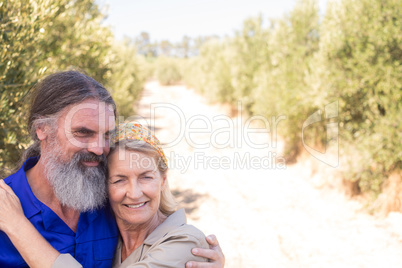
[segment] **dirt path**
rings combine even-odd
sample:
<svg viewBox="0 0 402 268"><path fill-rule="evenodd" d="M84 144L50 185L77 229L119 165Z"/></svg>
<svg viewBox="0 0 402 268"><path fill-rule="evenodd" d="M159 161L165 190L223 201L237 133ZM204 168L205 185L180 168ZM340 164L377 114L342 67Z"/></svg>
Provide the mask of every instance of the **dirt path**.
<svg viewBox="0 0 402 268"><path fill-rule="evenodd" d="M229 119L227 109L220 106L211 106L200 96L182 86L162 87L155 82L151 82L147 85L137 111L155 130L157 137L169 147L165 149L171 168L169 175L169 183L175 194L187 210L189 221L207 234L213 233L217 235L226 257L226 267L402 267L402 215L395 213L384 219L378 219L362 212L360 204L348 200L342 195L333 190L315 188L308 182L310 174L308 167L296 166L288 166L279 158L275 164L274 154L280 152L281 143L277 140L276 148L272 148L274 139L265 133L250 133L245 135L244 130L247 126L246 118L239 116ZM266 143L270 144L270 148L259 149L255 147Z"/></svg>

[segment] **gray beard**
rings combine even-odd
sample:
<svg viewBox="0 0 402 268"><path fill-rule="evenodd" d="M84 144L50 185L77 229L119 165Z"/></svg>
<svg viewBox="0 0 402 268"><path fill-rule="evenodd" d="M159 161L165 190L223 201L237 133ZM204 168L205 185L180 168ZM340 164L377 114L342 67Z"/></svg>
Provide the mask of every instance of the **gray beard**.
<svg viewBox="0 0 402 268"><path fill-rule="evenodd" d="M57 141L53 141L50 150L43 155L45 166L45 173L50 184L53 188L55 194L61 204L67 207L83 212L97 209L101 207L105 204L107 198L106 177L106 159L104 155L100 156L87 152L77 152L70 161L65 163L59 159L62 154L61 149ZM93 158L101 160L98 166L94 167L88 167L82 164L83 159L94 160Z"/></svg>

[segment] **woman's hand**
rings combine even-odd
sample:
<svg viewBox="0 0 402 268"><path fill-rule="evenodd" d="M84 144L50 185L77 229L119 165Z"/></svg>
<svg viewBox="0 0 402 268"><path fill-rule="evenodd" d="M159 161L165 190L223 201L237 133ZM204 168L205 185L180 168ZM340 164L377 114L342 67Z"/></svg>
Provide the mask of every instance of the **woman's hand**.
<svg viewBox="0 0 402 268"><path fill-rule="evenodd" d="M210 246L210 249L208 249L196 248L192 249L192 253L197 256L203 257L209 259L209 262L195 262L193 261L186 263L186 268L219 268L224 267L225 259L224 255L219 245L219 243L215 235L209 235L206 240Z"/></svg>
<svg viewBox="0 0 402 268"><path fill-rule="evenodd" d="M8 185L2 180L0 180L0 230L4 231L28 265L33 268L43 268L52 267L58 257L61 254L53 248L42 236L35 228L25 216L19 199ZM78 266L73 267L81 267L77 261Z"/></svg>
<svg viewBox="0 0 402 268"><path fill-rule="evenodd" d="M22 221L26 220L23 210L21 206L20 201L11 188L2 180L0 180L0 229L7 234L13 230L18 230L18 226Z"/></svg>

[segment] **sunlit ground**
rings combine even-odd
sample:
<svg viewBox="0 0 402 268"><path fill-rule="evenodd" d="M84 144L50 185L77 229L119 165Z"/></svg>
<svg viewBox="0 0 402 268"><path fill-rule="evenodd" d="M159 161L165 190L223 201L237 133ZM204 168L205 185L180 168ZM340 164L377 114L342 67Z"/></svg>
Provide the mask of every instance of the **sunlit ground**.
<svg viewBox="0 0 402 268"><path fill-rule="evenodd" d="M376 218L364 212L360 203L347 199L343 194L325 187L318 187L328 174L312 174L310 162L293 166L283 165L280 161L269 163L269 159L276 153L280 155L281 141L276 139L276 148L257 149L255 145L268 143L272 146L275 140L267 134L259 133L249 134L250 139L244 137L244 131L247 118L236 114L229 120L230 110L222 106L209 105L205 99L183 86L162 87L156 82L151 82L147 85L137 109L138 114L155 127L156 135L166 147L176 144L170 148L165 149L171 168L169 175L170 185L182 206L186 208L189 222L199 228L206 234L216 234L225 253L227 267L402 267L402 219L401 214L392 213L385 219ZM218 149L230 141L233 148ZM258 163L264 158L264 163ZM231 137L231 133L238 137Z"/></svg>

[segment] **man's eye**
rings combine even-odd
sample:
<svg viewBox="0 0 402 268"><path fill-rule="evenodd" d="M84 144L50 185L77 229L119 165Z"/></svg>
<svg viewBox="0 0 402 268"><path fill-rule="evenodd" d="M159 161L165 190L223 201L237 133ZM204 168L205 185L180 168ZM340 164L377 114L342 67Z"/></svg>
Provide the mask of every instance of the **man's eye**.
<svg viewBox="0 0 402 268"><path fill-rule="evenodd" d="M88 136L92 133L90 131L86 130L78 130L80 131L77 131L76 130L75 135L81 137Z"/></svg>

